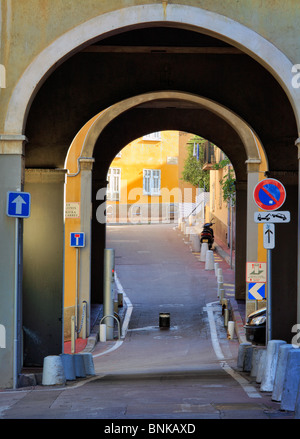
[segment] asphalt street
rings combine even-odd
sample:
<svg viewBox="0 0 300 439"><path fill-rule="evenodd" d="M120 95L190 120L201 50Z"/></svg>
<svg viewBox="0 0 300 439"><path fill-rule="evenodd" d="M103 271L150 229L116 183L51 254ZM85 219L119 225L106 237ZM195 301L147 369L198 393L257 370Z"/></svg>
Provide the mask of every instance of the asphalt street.
<svg viewBox="0 0 300 439"><path fill-rule="evenodd" d="M98 343L93 352L96 376L69 383L63 386L25 388L14 391L0 391L0 419L103 419L100 431L112 433L119 423L127 421L127 425L134 425L132 420L148 420L168 420L174 422L181 420L264 419L288 418L286 414L280 412L278 404L271 401L269 395L259 392L258 386L236 370L239 343L237 338L228 339L220 304L217 297L217 283L214 270L206 270L198 255L192 252L190 245L174 224L157 224L153 225L116 225L107 227L107 248L115 248L117 278L130 304L130 317L125 339L121 341ZM226 262L215 256L223 270L224 282L229 295L234 294L233 273ZM159 328L159 313L170 313L170 328ZM145 428L141 433L146 434Z"/></svg>

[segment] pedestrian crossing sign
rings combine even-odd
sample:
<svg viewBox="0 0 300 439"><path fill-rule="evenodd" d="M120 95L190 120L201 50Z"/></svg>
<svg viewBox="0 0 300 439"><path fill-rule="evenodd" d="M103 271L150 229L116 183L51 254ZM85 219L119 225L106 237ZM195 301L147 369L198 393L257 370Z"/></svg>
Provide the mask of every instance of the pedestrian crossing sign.
<svg viewBox="0 0 300 439"><path fill-rule="evenodd" d="M251 300L262 300L266 298L266 284L264 283L249 283L248 286L248 299Z"/></svg>

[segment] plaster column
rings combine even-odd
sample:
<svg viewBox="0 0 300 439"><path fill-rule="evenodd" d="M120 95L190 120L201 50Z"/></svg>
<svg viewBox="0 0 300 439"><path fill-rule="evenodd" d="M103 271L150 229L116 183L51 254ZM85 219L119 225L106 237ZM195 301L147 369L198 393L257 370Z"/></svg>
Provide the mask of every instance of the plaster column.
<svg viewBox="0 0 300 439"><path fill-rule="evenodd" d="M26 140L25 136L21 135L0 135L0 225L1 235L0 258L0 295L1 299L0 314L0 324L4 330L4 340L1 340L0 353L0 363L1 367L0 382L0 388L9 388L13 386L16 373L19 373L22 365L21 308L22 263L22 235L23 221L27 221L20 219L16 224L16 219L6 216L7 191L22 191L24 182L24 148ZM16 248L17 237L18 239L18 248ZM17 303L14 302L16 297Z"/></svg>
<svg viewBox="0 0 300 439"><path fill-rule="evenodd" d="M78 314L79 318L78 323L79 328L81 324L82 312L82 305L83 301L87 302L86 310L87 314L87 327L86 336L89 336L90 332L91 289L91 231L92 209L92 172L94 160L93 158L80 158L81 178L81 232L85 232L85 247L80 250L79 290L78 304L79 310ZM79 335L82 336L82 330Z"/></svg>
<svg viewBox="0 0 300 439"><path fill-rule="evenodd" d="M62 352L63 332L62 320L63 316L63 264L64 242L64 188L66 169L25 169L25 190L31 194L31 217L24 220L23 283L23 323L24 345L24 365L28 366L35 365L42 365L44 357L48 355L57 355Z"/></svg>
<svg viewBox="0 0 300 439"><path fill-rule="evenodd" d="M253 195L254 189L257 184L259 180L259 167L261 162L257 160L246 160L247 168L247 243L246 262L257 261L258 257L258 225L254 221L254 213L258 211L258 207L254 201ZM246 315L247 315L254 311L257 307L257 301L252 300L248 300L248 293L246 290ZM247 289L247 283L246 286Z"/></svg>

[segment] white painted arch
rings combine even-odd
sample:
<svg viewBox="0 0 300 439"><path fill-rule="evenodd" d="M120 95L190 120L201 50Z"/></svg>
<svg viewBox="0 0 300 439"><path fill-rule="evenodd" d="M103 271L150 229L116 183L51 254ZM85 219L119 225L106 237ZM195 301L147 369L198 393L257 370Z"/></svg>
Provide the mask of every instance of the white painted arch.
<svg viewBox="0 0 300 439"><path fill-rule="evenodd" d="M228 42L237 47L253 58L266 68L276 79L287 95L294 111L299 133L300 133L300 88L292 87L292 64L288 57L275 46L253 30L225 16L196 7L178 4L149 4L129 7L97 16L85 22L70 30L54 41L39 54L31 63L24 72L13 91L7 110L3 134L23 134L30 105L41 84L51 74L51 70L68 56L88 45L94 39L108 33L119 32L123 29L135 28L142 25L152 25L165 24L205 33Z"/></svg>

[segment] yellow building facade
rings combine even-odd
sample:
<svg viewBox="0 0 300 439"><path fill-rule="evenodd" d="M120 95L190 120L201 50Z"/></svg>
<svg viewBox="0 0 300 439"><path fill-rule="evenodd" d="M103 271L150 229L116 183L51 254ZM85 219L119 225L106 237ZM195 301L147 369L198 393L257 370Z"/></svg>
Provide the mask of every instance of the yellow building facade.
<svg viewBox="0 0 300 439"><path fill-rule="evenodd" d="M181 191L179 187L179 139L180 133L176 131L162 131L148 134L130 143L119 152L112 162L107 175L108 186L106 196L107 201L106 210L107 222L144 222L167 221L178 216L178 204L181 200Z"/></svg>

